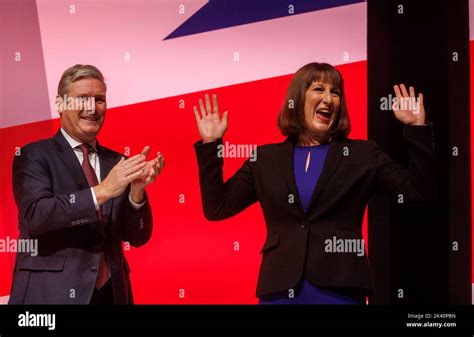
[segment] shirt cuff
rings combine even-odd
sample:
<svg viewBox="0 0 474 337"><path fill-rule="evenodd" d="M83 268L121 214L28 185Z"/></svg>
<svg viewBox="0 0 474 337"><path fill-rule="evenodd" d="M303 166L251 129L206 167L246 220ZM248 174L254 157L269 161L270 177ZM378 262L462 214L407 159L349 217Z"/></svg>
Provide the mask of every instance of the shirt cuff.
<svg viewBox="0 0 474 337"><path fill-rule="evenodd" d="M134 202L131 197L131 194L129 194L129 201L132 207L137 211L142 208L145 204L147 200L145 195L145 200L141 203L139 204Z"/></svg>
<svg viewBox="0 0 474 337"><path fill-rule="evenodd" d="M91 191L94 204L96 212L97 211L101 210L100 209L100 207L97 200L95 193L93 188L91 186Z"/></svg>

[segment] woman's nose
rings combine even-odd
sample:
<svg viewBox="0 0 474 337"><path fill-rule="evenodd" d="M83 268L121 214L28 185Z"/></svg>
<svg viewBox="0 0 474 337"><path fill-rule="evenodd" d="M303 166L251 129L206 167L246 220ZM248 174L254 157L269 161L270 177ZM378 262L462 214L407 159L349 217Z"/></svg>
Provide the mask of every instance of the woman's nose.
<svg viewBox="0 0 474 337"><path fill-rule="evenodd" d="M327 103L329 103L327 104L332 103L332 96L330 92L325 92L324 96L323 97L323 102Z"/></svg>

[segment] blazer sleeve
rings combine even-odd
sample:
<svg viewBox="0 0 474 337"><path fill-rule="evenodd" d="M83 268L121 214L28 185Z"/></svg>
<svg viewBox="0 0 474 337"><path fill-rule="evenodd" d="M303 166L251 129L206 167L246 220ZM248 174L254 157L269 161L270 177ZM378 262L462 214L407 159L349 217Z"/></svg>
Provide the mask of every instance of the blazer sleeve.
<svg viewBox="0 0 474 337"><path fill-rule="evenodd" d="M31 237L35 237L51 231L83 225L98 221L91 190L88 188L69 194L54 195L51 176L46 157L42 152L31 146L27 146L21 149L21 155L15 157L13 161L12 175L13 191L16 204L18 209L20 222L25 226L27 231Z"/></svg>
<svg viewBox="0 0 474 337"><path fill-rule="evenodd" d="M124 214L123 231L124 235L123 240L128 242L135 247L139 247L148 242L151 236L153 225L152 212L147 193L145 193L146 202L139 210L135 210L128 200L128 196L130 192L130 184L125 192L126 200L124 204Z"/></svg>
<svg viewBox="0 0 474 337"><path fill-rule="evenodd" d="M222 220L234 216L248 207L257 201L257 197L254 185L254 164L249 160L245 161L241 168L226 182L223 181L223 158L218 155L219 147L222 146L222 138L216 141L204 144L200 141L194 144L199 168L199 176L202 202L204 214L207 220L215 221Z"/></svg>
<svg viewBox="0 0 474 337"><path fill-rule="evenodd" d="M413 204L429 204L434 202L436 195L435 159L434 146L433 127L432 123L423 126L405 125L403 131L404 138L407 142L409 147L409 169L400 166L390 159L375 142L371 141L373 158L375 162L377 192L381 192L397 198L402 194L404 203Z"/></svg>

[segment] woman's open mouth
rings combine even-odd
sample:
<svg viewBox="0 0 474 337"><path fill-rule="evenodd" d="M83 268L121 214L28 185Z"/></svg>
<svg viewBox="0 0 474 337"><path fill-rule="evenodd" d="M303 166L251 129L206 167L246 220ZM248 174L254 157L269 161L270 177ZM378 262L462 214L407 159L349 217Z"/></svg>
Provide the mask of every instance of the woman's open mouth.
<svg viewBox="0 0 474 337"><path fill-rule="evenodd" d="M318 119L324 122L326 122L330 121L332 113L328 110L324 109L319 109L321 110L316 110L315 114Z"/></svg>

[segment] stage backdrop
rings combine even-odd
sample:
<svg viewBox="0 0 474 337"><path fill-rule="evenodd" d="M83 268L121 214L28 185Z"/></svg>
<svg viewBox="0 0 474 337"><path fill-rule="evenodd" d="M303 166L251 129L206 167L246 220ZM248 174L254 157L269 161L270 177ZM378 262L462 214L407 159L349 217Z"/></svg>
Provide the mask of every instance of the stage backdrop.
<svg viewBox="0 0 474 337"><path fill-rule="evenodd" d="M264 220L258 203L228 221L210 222L203 217L198 180L198 170L193 145L199 139L192 108L205 93L217 93L222 110L229 110L229 128L224 139L232 144L256 145L284 141L276 126L276 119L292 74L304 64L315 61L335 64L345 77L348 106L353 125L352 138L366 138L366 2L348 0L306 1L302 0L234 1L169 0L123 1L4 0L0 4L1 45L0 164L0 239L17 238L17 210L12 196L11 167L15 149L33 141L53 136L60 125L53 103L59 79L65 69L77 63L95 65L105 74L107 85L108 115L98 141L102 144L123 153L129 149L132 154L138 153L145 145L150 145L153 153L160 150L166 158L166 168L156 182L148 189L155 225L151 240L143 247L127 251L136 302L159 304L195 304L256 303L255 290L261 257L259 253L266 236ZM9 294L14 258L14 253L0 253L0 296ZM226 180L240 167L246 158L226 158L224 171Z"/></svg>

